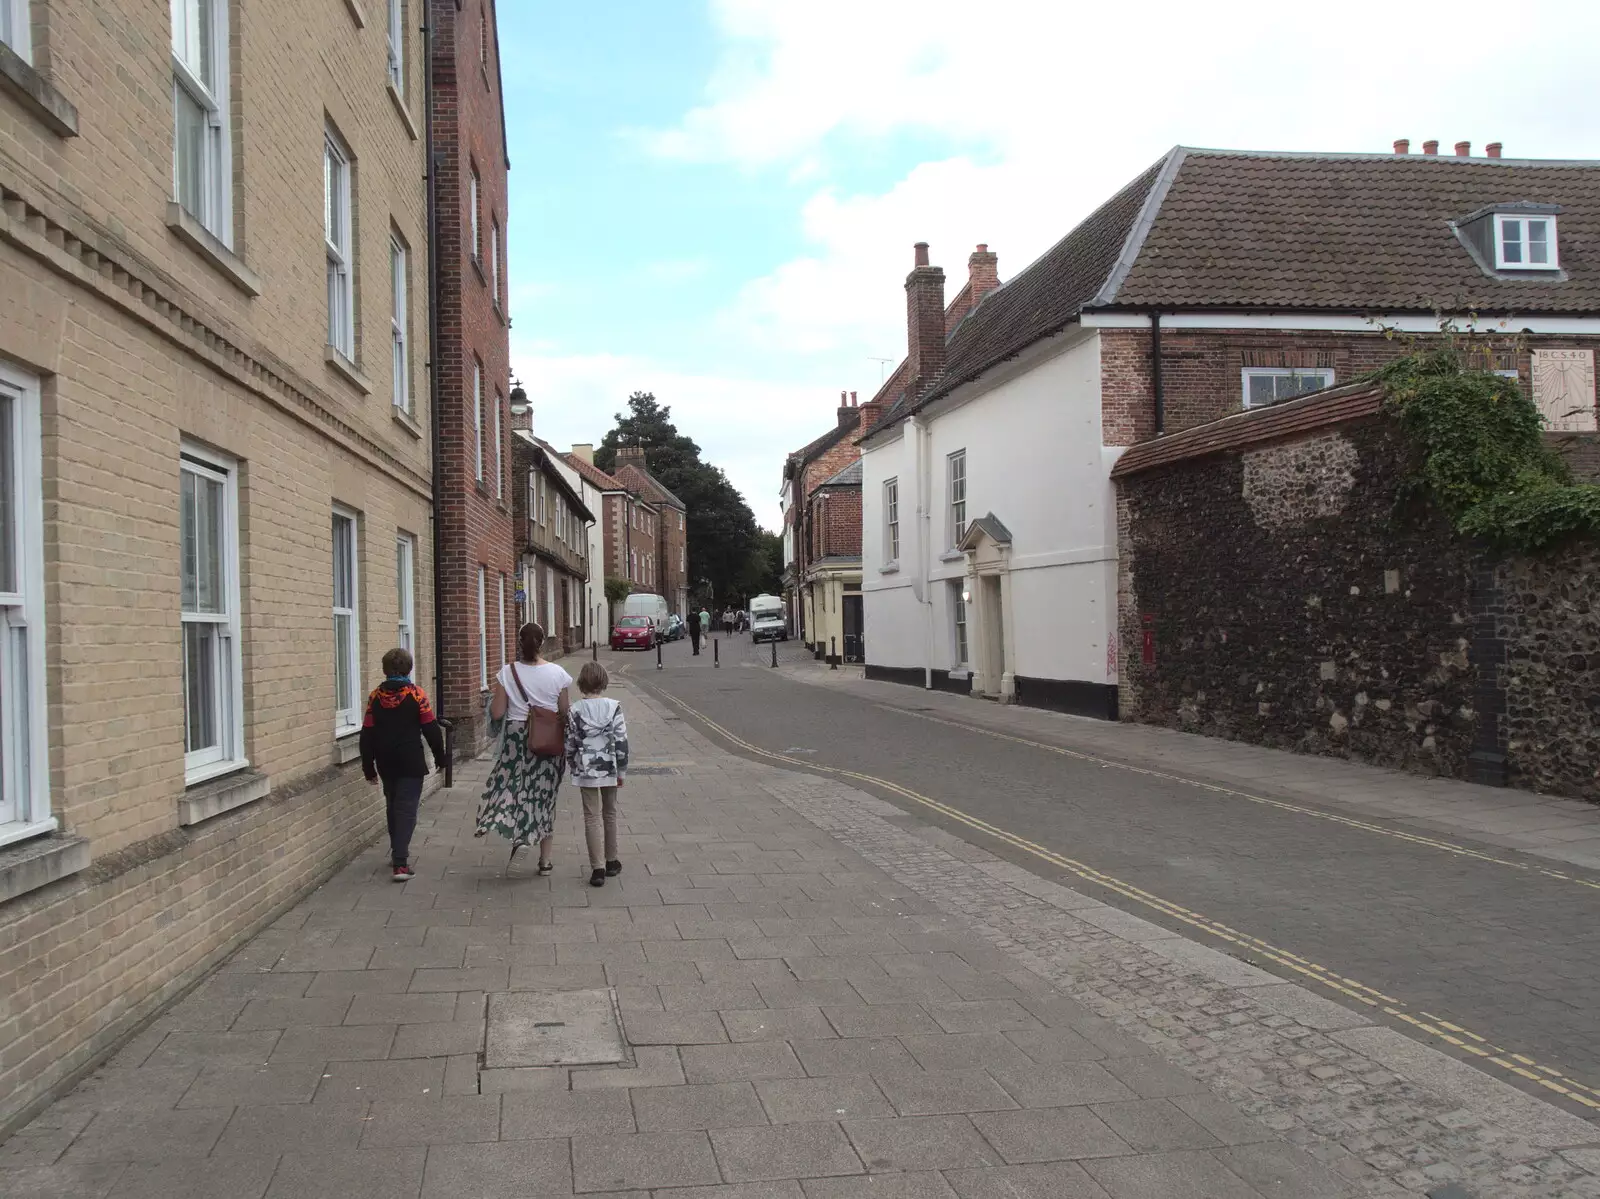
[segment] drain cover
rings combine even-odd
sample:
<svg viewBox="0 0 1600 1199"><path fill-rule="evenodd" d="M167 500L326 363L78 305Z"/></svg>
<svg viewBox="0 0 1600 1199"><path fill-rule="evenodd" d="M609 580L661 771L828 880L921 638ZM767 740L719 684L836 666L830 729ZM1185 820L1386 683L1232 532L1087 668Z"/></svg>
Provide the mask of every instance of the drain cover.
<svg viewBox="0 0 1600 1199"><path fill-rule="evenodd" d="M616 1063L627 1059L614 997L609 989L551 992L524 991L491 993L489 997L485 1065L488 1069L518 1067Z"/></svg>

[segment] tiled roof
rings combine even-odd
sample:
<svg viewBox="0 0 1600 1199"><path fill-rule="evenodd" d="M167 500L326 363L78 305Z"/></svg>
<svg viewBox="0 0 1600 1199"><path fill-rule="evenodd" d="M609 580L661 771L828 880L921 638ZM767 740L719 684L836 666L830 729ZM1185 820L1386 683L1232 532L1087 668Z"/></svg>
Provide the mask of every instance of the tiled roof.
<svg viewBox="0 0 1600 1199"><path fill-rule="evenodd" d="M634 489L644 492L647 502L664 503L686 511L686 505L679 499L646 469L630 462L617 467L614 472L615 477L626 486L631 480Z"/></svg>
<svg viewBox="0 0 1600 1199"><path fill-rule="evenodd" d="M1600 162L1537 161L1420 155L1290 155L1187 149L1160 206L1127 277L1105 303L1109 306L1241 306L1298 309L1593 313L1600 310ZM1484 209L1518 202L1558 204L1558 254L1568 279L1492 277L1481 270L1449 224Z"/></svg>
<svg viewBox="0 0 1600 1199"><path fill-rule="evenodd" d="M626 490L620 481L573 453L567 453L561 458L582 477L592 485L604 491L621 491Z"/></svg>
<svg viewBox="0 0 1600 1199"><path fill-rule="evenodd" d="M797 469L831 448L847 435L855 431L855 423L847 424L837 424L805 446L789 455L786 466L792 466Z"/></svg>
<svg viewBox="0 0 1600 1199"><path fill-rule="evenodd" d="M821 487L848 486L860 486L862 482L862 464L859 458L817 486Z"/></svg>

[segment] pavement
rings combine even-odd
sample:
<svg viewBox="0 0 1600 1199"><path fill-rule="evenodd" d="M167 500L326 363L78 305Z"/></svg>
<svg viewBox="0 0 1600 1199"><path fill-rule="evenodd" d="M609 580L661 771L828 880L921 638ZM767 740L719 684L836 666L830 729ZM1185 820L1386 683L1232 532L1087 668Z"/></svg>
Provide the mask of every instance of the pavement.
<svg viewBox="0 0 1600 1199"><path fill-rule="evenodd" d="M555 874L470 835L486 763L472 763L424 804L414 881L396 886L376 845L282 917L0 1149L0 1196L23 1197L597 1196L666 1199L1235 1199L1355 1196L1600 1197L1600 1132L1592 1123L1393 1031L1373 1018L1024 867L828 772L731 751L680 702L660 697L641 657L615 691L628 710L635 764L622 798L622 877L590 889L571 788L561 792ZM778 680L797 697L831 693ZM613 1011L624 1035L605 1035Z"/></svg>

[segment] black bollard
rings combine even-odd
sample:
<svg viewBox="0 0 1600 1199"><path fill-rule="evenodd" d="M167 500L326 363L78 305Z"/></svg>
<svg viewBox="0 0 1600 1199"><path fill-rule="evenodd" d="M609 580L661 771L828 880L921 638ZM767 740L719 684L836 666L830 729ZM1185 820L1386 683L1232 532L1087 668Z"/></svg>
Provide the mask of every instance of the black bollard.
<svg viewBox="0 0 1600 1199"><path fill-rule="evenodd" d="M449 790L453 784L453 723L447 719L438 721L443 727L445 749L444 774L443 787Z"/></svg>
<svg viewBox="0 0 1600 1199"><path fill-rule="evenodd" d="M837 646L836 639L830 636L830 669L837 670L839 661L837 653Z"/></svg>
<svg viewBox="0 0 1600 1199"><path fill-rule="evenodd" d="M662 643L657 639L655 646L657 661L657 669L660 670L663 668L662 661Z"/></svg>
<svg viewBox="0 0 1600 1199"><path fill-rule="evenodd" d="M592 642L592 660L598 662L598 641L596 640Z"/></svg>
<svg viewBox="0 0 1600 1199"><path fill-rule="evenodd" d="M770 642L771 648L771 667L776 669L778 665L776 647L777 642L775 640Z"/></svg>
<svg viewBox="0 0 1600 1199"><path fill-rule="evenodd" d="M719 655L720 641L713 641L714 651L713 650L714 661L714 668L720 668L720 659Z"/></svg>

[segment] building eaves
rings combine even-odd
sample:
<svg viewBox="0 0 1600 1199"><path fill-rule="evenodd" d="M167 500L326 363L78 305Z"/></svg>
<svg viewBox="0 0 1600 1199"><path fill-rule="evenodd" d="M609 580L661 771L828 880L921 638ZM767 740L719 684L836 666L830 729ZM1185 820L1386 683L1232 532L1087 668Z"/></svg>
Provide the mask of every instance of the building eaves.
<svg viewBox="0 0 1600 1199"><path fill-rule="evenodd" d="M627 480L625 473L638 476L639 482L635 484L641 491L656 493L645 497L647 502L662 503L687 511L687 506L667 488L649 471L630 462L616 469L614 476L626 486Z"/></svg>
<svg viewBox="0 0 1600 1199"><path fill-rule="evenodd" d="M562 472L555 464L561 456L531 436L514 439L514 461L519 450L529 458L531 466L553 482L557 488L576 509L582 518L588 521L594 521L596 517L583 501L581 494L574 490Z"/></svg>
<svg viewBox="0 0 1600 1199"><path fill-rule="evenodd" d="M572 453L560 454L563 460L592 485L606 492L621 492L627 490L620 481L592 464Z"/></svg>
<svg viewBox="0 0 1600 1199"><path fill-rule="evenodd" d="M863 472L862 463L858 458L831 477L819 484L814 490L819 490L826 488L858 487L862 484Z"/></svg>

